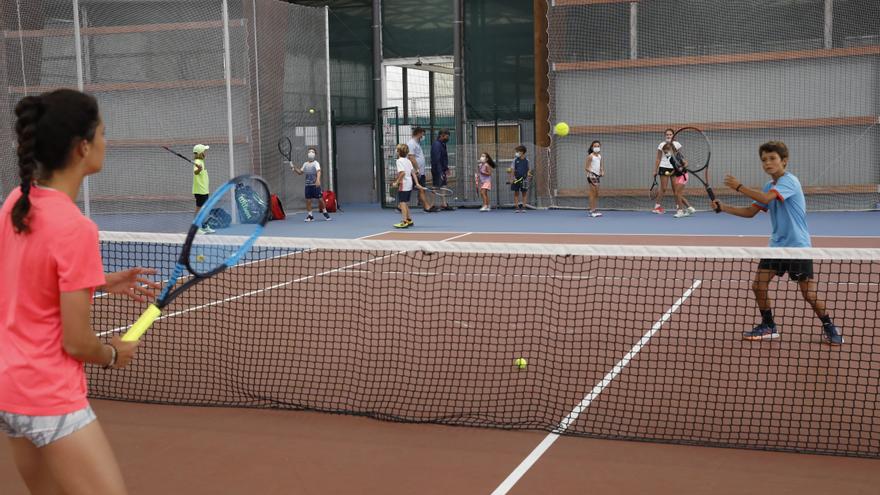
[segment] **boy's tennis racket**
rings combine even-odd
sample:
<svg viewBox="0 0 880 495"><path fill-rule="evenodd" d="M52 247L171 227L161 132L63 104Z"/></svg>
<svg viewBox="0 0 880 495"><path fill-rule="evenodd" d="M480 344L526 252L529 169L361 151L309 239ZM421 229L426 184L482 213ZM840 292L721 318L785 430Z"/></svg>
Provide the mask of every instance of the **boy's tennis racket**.
<svg viewBox="0 0 880 495"><path fill-rule="evenodd" d="M432 188L426 188L426 192L432 193L435 197L445 198L449 198L454 194L454 190L444 187L434 187Z"/></svg>
<svg viewBox="0 0 880 495"><path fill-rule="evenodd" d="M137 341L161 314L163 308L183 292L198 283L217 274L234 265L251 247L261 233L269 218L269 188L262 178L251 175L242 175L232 179L212 193L193 221L177 262L168 281L158 297L122 337L122 341ZM202 227L211 221L216 214L212 210L232 207L233 203L241 224L235 226L235 233L243 236L241 241L225 243L212 241ZM176 288L177 281L184 273L185 269L193 276Z"/></svg>
<svg viewBox="0 0 880 495"><path fill-rule="evenodd" d="M162 148L171 153L177 156L193 165L195 165L195 163L189 158L173 150L166 146L162 146Z"/></svg>
<svg viewBox="0 0 880 495"><path fill-rule="evenodd" d="M278 141L277 145L279 152L287 163L292 161L292 144L289 138L283 135Z"/></svg>
<svg viewBox="0 0 880 495"><path fill-rule="evenodd" d="M673 137L673 142L679 142L681 146L670 159L673 166L693 175L703 184L711 201L715 202L715 194L708 182L708 170L711 154L710 142L703 132L694 127L685 127L677 130ZM707 178L701 177L700 172ZM721 211L716 208L716 212Z"/></svg>

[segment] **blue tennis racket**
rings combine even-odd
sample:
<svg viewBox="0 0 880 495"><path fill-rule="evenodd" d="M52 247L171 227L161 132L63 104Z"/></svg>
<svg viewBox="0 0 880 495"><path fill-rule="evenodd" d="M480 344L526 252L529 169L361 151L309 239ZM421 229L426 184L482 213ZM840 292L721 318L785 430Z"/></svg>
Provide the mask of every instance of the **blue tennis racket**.
<svg viewBox="0 0 880 495"><path fill-rule="evenodd" d="M154 304L150 304L147 309L122 337L122 341L138 341L161 315L164 308L183 292L198 283L222 272L237 263L250 249L262 232L270 214L270 195L268 186L262 178L252 175L243 175L231 179L214 192L203 206L193 221L177 262L170 277ZM236 235L233 241L215 239L211 234L217 231ZM185 271L189 272L192 276L175 288Z"/></svg>

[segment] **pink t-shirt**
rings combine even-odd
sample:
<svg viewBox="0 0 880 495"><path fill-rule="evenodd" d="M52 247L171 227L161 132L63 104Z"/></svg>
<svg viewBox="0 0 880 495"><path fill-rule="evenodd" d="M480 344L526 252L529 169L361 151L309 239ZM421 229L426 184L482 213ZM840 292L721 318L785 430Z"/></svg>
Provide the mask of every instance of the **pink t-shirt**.
<svg viewBox="0 0 880 495"><path fill-rule="evenodd" d="M17 187L0 209L0 338L0 411L35 416L66 414L87 407L87 389L83 364L70 356L63 350L60 293L95 288L105 283L96 224L82 215L70 197L59 191L31 187L30 197L32 205L29 216L31 233L18 235L12 227L11 212L14 204L22 194Z"/></svg>

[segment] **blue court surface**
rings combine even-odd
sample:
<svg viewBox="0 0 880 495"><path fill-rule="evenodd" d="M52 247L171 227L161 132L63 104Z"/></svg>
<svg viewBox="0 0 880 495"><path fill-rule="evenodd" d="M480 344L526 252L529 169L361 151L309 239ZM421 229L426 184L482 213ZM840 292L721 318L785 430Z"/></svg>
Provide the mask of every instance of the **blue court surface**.
<svg viewBox="0 0 880 495"><path fill-rule="evenodd" d="M599 218L592 218L583 210L532 210L519 214L508 208L484 212L473 209L460 209L449 212L426 213L413 208L414 225L406 232L454 232L555 233L678 235L710 235L723 236L768 235L770 231L769 215L763 213L749 219L702 211L690 217L675 219L670 212L660 216L649 212L607 211ZM290 212L285 220L269 222L264 235L279 236L353 239L396 230L392 225L400 221L400 214L392 209L384 209L376 205L345 205L344 211L332 214L332 221L328 222L317 212L313 222L305 223L305 212ZM880 237L880 211L858 212L816 212L807 214L809 226L813 236L835 236ZM125 214L95 216L95 220L101 230L117 231L164 232L186 232L192 219L192 213L139 215ZM228 235L237 233L234 226L222 232Z"/></svg>

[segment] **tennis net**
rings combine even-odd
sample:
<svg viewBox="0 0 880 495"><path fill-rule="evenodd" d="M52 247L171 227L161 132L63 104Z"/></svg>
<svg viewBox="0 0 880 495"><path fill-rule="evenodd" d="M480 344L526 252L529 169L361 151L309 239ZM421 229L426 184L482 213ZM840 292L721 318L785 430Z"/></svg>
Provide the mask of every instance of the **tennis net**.
<svg viewBox="0 0 880 495"><path fill-rule="evenodd" d="M363 241L265 238L235 267L190 289L172 303L147 335L133 365L123 370L89 369L91 397L166 404L297 409L364 415L387 420L550 431L583 436L874 457L880 457L880 339L876 335L880 320L880 249L778 249ZM761 320L751 287L759 258L813 259L817 293L846 340L842 347L824 345L822 326L794 281L778 277L768 285L780 339L747 342L742 335ZM155 267L167 278L185 237L177 235L102 232L102 253L108 271L139 265ZM105 338L124 330L145 307L122 297L97 294L93 326ZM212 243L235 243L236 238L215 236Z"/></svg>

